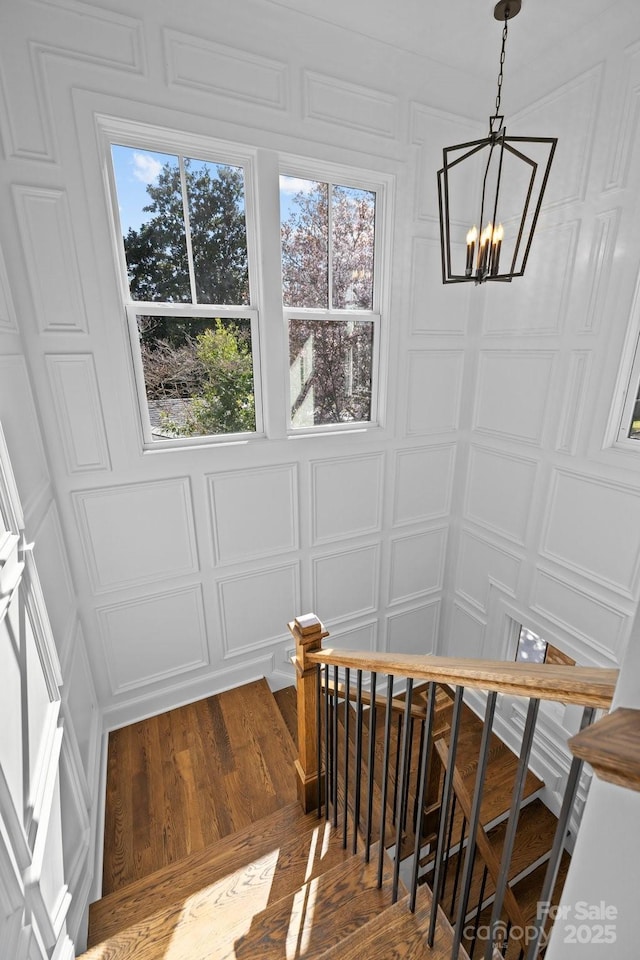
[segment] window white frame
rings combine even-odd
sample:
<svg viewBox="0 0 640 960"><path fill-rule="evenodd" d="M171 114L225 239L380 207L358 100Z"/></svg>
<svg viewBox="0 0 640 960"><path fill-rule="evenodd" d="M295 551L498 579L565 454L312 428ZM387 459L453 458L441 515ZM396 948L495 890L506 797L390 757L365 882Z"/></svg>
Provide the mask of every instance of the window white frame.
<svg viewBox="0 0 640 960"><path fill-rule="evenodd" d="M619 369L613 401L605 436L604 447L614 447L621 451L637 454L640 450L640 438L632 439L628 435L631 424L634 407L640 384L640 275L637 281L630 313L630 319L622 352L622 358Z"/></svg>
<svg viewBox="0 0 640 960"><path fill-rule="evenodd" d="M371 402L370 419L366 421L298 426L292 425L289 383L287 383L287 432L289 436L311 435L362 430L382 425L381 419L386 383L383 373L387 366L382 362L388 351L388 324L384 321L389 314L390 290L391 234L393 191L393 176L344 165L311 160L292 155L280 155L279 176L293 177L373 192L376 197L374 237L374 266L372 310L295 308L283 305L284 340L287 346L288 358L289 322L295 319L325 321L366 320L373 323L373 345L371 379ZM331 277L329 268L329 295L331 295Z"/></svg>
<svg viewBox="0 0 640 960"><path fill-rule="evenodd" d="M157 450L178 447L235 442L264 436L259 312L257 304L261 301L261 282L255 185L256 171L256 151L220 140L115 118L102 116L96 119L102 148L103 172L110 204L112 236L118 270L120 291L126 315L137 401L140 417L143 450ZM111 144L195 158L212 163L243 168L245 213L250 303L240 306L187 303L169 303L134 301L130 295L124 246L122 239L117 190L111 156ZM250 319L256 430L250 433L225 434L153 440L151 429L136 319L137 315L234 319Z"/></svg>

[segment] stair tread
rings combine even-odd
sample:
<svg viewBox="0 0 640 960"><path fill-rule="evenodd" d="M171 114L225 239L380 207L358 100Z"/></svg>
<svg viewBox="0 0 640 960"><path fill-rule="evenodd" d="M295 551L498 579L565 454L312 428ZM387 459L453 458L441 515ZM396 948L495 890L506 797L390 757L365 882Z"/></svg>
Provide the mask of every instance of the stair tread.
<svg viewBox="0 0 640 960"><path fill-rule="evenodd" d="M281 713L293 742L297 747L297 694L295 686L291 685L280 689L273 693L274 698Z"/></svg>
<svg viewBox="0 0 640 960"><path fill-rule="evenodd" d="M327 870L323 866L316 877L292 877L287 864L280 862L280 849L276 850L190 896L133 924L108 941L96 945L81 956L85 960L163 960L168 956L193 960L236 960L259 957L263 960L277 960L295 948L296 956L308 958L319 957L327 948L363 925L390 905L392 873L386 854L382 888L377 890L377 856L375 847L369 865L352 856ZM407 891L401 886L401 896Z"/></svg>
<svg viewBox="0 0 640 960"><path fill-rule="evenodd" d="M344 860L349 855L342 850L340 838L328 829L324 820L319 821L316 814L305 814L299 804L294 803L280 809L269 816L218 842L129 885L93 903L90 908L89 946L111 937L127 926L175 902L180 902L226 877L231 869L236 872L257 862L266 860L275 853L282 862L286 861L291 881L303 879L311 856L315 876L320 868Z"/></svg>
<svg viewBox="0 0 640 960"><path fill-rule="evenodd" d="M373 957L389 960L450 960L453 938L453 933L450 925L439 909L439 923L436 926L433 948L428 947L427 940L430 919L431 895L427 888L421 887L417 893L415 914L409 911L409 896L401 899L363 927L321 955L321 960L369 960ZM461 948L458 960L467 958L466 952Z"/></svg>

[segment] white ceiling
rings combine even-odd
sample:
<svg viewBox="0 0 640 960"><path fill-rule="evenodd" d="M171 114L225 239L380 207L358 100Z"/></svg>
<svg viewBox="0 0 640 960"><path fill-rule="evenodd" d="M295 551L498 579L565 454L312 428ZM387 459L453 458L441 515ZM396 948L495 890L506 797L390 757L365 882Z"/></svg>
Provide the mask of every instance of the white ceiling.
<svg viewBox="0 0 640 960"><path fill-rule="evenodd" d="M363 0L286 0L268 0L273 4L309 15L394 46L409 53L424 56L486 80L488 71L497 75L501 40L501 25L493 16L494 0ZM513 57L518 69L534 64L539 57L556 46L561 47L584 30L597 30L597 20L604 16L640 16L640 3L636 0L522 0L522 9L509 31L507 58Z"/></svg>

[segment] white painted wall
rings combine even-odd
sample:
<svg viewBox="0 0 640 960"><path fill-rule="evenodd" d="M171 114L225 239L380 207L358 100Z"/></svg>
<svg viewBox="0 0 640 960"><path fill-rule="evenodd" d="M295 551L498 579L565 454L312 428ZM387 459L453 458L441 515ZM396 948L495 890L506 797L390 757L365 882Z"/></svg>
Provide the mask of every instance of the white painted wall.
<svg viewBox="0 0 640 960"><path fill-rule="evenodd" d="M560 136L545 209L526 278L493 289L441 286L435 178L444 145L483 134L493 99L493 47L487 53L488 81L395 46L396 30L376 38L269 0L243 0L239 3L51 0L27 0L5 12L0 39L1 246L7 268L0 269L0 408L64 674L62 710L69 718L72 771L60 783L77 808L65 867L77 875L79 918L89 869L74 856L96 815L97 713L106 729L265 674L275 686L289 682L287 619L314 608L340 646L507 657L511 622L524 620L584 663L617 663L626 648L640 592L640 454L612 448L609 428L627 332L640 318L632 309L640 261L640 237L634 225L640 174L637 116L640 62L640 14L632 2L620 2L614 16L590 3L591 21L521 67L510 61L503 100L509 132ZM142 455L134 390L95 123L98 113L251 145L276 170L277 152L365 167L395 178L385 416L382 426L357 435L286 439ZM285 373L276 335L267 339L268 368ZM261 186L263 211L274 216L278 201ZM263 317L267 331L280 331L278 314Z"/></svg>

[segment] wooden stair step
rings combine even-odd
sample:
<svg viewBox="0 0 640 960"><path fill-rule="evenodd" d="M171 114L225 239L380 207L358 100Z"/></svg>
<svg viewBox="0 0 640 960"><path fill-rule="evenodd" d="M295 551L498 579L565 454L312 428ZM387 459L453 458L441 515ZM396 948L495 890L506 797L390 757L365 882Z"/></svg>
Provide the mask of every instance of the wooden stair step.
<svg viewBox="0 0 640 960"><path fill-rule="evenodd" d="M391 902L392 871L390 861L385 857L382 889L377 890L377 850L375 846L369 865L359 857L351 857L316 876L292 878L288 862L281 862L281 849L277 849L190 896L133 924L105 942L99 943L82 955L83 960L165 960L170 956L172 960L236 960L251 958L279 960L290 953L311 960L382 912ZM401 896L407 892L401 884Z"/></svg>
<svg viewBox="0 0 640 960"><path fill-rule="evenodd" d="M304 814L298 802L284 807L258 822L222 839L217 843L149 875L91 904L89 918L89 947L105 940L131 924L175 902L180 903L204 888L224 879L230 871L243 869L274 854L278 856L280 863L287 862L291 882L302 882L309 867L317 877L319 871L345 859L347 855L341 848L341 841L323 820L319 821L316 814ZM279 871L278 883L282 875Z"/></svg>
<svg viewBox="0 0 640 960"><path fill-rule="evenodd" d="M409 911L409 896L400 900L353 934L321 955L321 960L370 960L375 957L384 960L450 960L453 940L452 928L444 914L439 909L433 948L429 947L427 941L431 909L431 895L427 888L421 887L417 893L415 914ZM467 960L466 951L461 947L458 960Z"/></svg>
<svg viewBox="0 0 640 960"><path fill-rule="evenodd" d="M273 696L287 727L293 742L297 746L297 694L295 686L291 685L273 692Z"/></svg>

